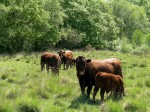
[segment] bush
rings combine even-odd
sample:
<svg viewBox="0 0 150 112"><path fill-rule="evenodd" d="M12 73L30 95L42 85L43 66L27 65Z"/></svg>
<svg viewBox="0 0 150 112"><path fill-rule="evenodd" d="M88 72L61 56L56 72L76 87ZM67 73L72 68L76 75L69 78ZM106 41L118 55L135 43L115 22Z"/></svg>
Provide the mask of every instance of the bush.
<svg viewBox="0 0 150 112"><path fill-rule="evenodd" d="M145 42L150 48L150 33L148 33L145 38Z"/></svg>
<svg viewBox="0 0 150 112"><path fill-rule="evenodd" d="M125 109L127 112L145 112L146 110L146 106L147 106L142 100L138 99L138 100L131 101L126 104Z"/></svg>
<svg viewBox="0 0 150 112"><path fill-rule="evenodd" d="M145 83L147 87L149 87L150 89L150 80L148 79Z"/></svg>
<svg viewBox="0 0 150 112"><path fill-rule="evenodd" d="M131 53L137 55L141 55L146 54L150 52L150 47L144 44L142 46L138 46L134 49L133 49Z"/></svg>
<svg viewBox="0 0 150 112"><path fill-rule="evenodd" d="M80 48L81 47L81 43L82 41L83 35L78 33L77 31L70 28L65 28L67 29L62 30L62 34L61 41L60 39L56 45L57 48L64 48L71 49Z"/></svg>
<svg viewBox="0 0 150 112"><path fill-rule="evenodd" d="M133 49L132 45L126 37L123 37L123 38L120 43L117 47L117 49L123 53L127 53L132 51Z"/></svg>
<svg viewBox="0 0 150 112"><path fill-rule="evenodd" d="M37 105L37 101L33 99L27 98L26 97L24 98L21 100L22 99L18 99L18 103L17 106L18 104L17 108L18 112L40 112L40 111Z"/></svg>
<svg viewBox="0 0 150 112"><path fill-rule="evenodd" d="M132 43L134 47L139 46L141 46L142 42L143 34L140 30L135 30L132 37Z"/></svg>

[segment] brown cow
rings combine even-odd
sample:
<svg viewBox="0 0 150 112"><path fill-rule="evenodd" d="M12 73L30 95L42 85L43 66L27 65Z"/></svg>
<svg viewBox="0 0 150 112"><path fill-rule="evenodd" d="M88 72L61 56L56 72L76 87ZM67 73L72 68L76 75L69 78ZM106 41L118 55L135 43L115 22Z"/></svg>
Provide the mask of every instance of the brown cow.
<svg viewBox="0 0 150 112"><path fill-rule="evenodd" d="M97 60L91 61L90 59L86 59L86 58L82 56L78 56L76 59L76 65L77 75L79 82L82 93L83 94L85 90L85 87L87 87L87 95L89 98L92 87L93 86L95 85L95 76L98 72L102 71L100 72L106 72L115 74L119 72L117 71L121 71L119 73L120 76L122 76L122 71L120 63L117 63L117 60L119 61L120 60L116 59L116 62L112 61L113 59L114 61L114 57L112 60L110 59L109 58L110 62L107 60L105 63L105 60Z"/></svg>
<svg viewBox="0 0 150 112"><path fill-rule="evenodd" d="M42 72L46 63L46 69L49 74L49 68L51 68L52 73L56 74L57 72L59 75L60 64L61 66L61 60L59 56L53 53L44 52L43 54L42 52L41 59L41 70Z"/></svg>
<svg viewBox="0 0 150 112"><path fill-rule="evenodd" d="M68 50L64 51L65 50L61 50L57 52L59 55L62 61L63 66L64 64L64 69L68 69L70 65L70 69L72 66L73 59L73 55L72 51Z"/></svg>
<svg viewBox="0 0 150 112"><path fill-rule="evenodd" d="M41 63L41 71L43 71L43 69L44 69L47 62L46 57L48 54L50 56L51 54L51 58L54 54L53 53L45 52L44 51L41 55L41 61L40 59Z"/></svg>
<svg viewBox="0 0 150 112"><path fill-rule="evenodd" d="M98 72L95 77L95 86L94 90L93 99L95 100L96 93L98 92L99 88L101 88L100 94L101 98L101 101L105 100L104 99L104 94L106 91L107 95L110 91L115 95L113 96L117 96L118 92L121 98L122 98L123 93L124 95L124 84L122 78L118 75L117 75L110 73L102 72Z"/></svg>

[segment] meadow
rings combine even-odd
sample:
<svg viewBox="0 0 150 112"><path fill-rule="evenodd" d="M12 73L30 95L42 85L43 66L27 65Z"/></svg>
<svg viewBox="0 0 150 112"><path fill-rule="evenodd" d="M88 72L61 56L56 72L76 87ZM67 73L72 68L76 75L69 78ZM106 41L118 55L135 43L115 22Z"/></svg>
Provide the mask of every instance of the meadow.
<svg viewBox="0 0 150 112"><path fill-rule="evenodd" d="M20 53L12 55L0 55L0 112L150 112L150 54L144 55L139 55L141 56L130 54L124 54L119 52L103 51L99 51L93 50L91 51L73 51L75 58L80 55L93 59L102 59L115 57L121 60L123 72L125 86L125 90L126 96L121 100L114 101L110 98L111 99L107 99L108 95L105 94L105 100L103 104L99 104L100 98L99 91L96 97L96 101L94 103L92 99L93 90L89 100L86 97L86 95L81 95L79 84L76 75L76 71L75 67L67 70L63 70L63 65L59 75L60 76L54 75L51 72L47 74L46 70L42 72L40 70L40 53L32 53L30 54Z"/></svg>

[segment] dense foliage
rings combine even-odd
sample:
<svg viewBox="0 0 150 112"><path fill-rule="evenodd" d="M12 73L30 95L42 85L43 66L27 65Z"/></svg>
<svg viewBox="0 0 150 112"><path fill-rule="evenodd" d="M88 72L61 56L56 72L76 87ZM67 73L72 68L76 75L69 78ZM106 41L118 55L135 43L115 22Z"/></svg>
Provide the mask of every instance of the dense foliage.
<svg viewBox="0 0 150 112"><path fill-rule="evenodd" d="M124 51L121 49L128 49L127 45L132 49L138 48L139 49L149 49L150 45L150 0L10 0L0 0L0 53L4 53L6 52L10 53L22 51L37 51L46 50L50 48L68 48L66 49L82 48L86 46L90 46L97 49L102 49L117 50ZM123 46L122 42L123 43L127 46Z"/></svg>

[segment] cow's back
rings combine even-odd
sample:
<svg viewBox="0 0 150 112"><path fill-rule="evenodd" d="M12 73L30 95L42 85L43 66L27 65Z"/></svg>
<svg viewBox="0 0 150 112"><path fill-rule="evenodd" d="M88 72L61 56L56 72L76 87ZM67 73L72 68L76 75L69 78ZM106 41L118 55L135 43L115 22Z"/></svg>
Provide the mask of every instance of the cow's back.
<svg viewBox="0 0 150 112"><path fill-rule="evenodd" d="M121 63L119 59L115 58L107 58L109 59L97 60L93 60L93 62L97 62L96 61L101 63L105 63L110 65L111 64L113 66L114 72L112 73L120 75L123 79L122 70ZM113 72L108 72L111 73ZM105 72L105 71L104 70L104 72Z"/></svg>
<svg viewBox="0 0 150 112"><path fill-rule="evenodd" d="M73 58L73 55L72 51L66 50L64 56L67 58Z"/></svg>
<svg viewBox="0 0 150 112"><path fill-rule="evenodd" d="M89 63L88 62L86 68L85 73L85 77L86 77L90 78L87 80L91 80L89 81L93 84L95 84L95 75L99 72L103 72L114 73L115 72L113 68L113 65L109 64L99 60L97 61L95 60L93 61Z"/></svg>
<svg viewBox="0 0 150 112"><path fill-rule="evenodd" d="M60 68L61 64L61 59L58 55L54 54L53 58L52 56L53 64L53 65L59 68Z"/></svg>
<svg viewBox="0 0 150 112"><path fill-rule="evenodd" d="M95 77L95 85L101 88L105 88L107 93L108 93L112 90L114 89L115 90L120 89L120 87L125 88L123 86L124 84L122 79L121 76L110 73L102 72L98 72Z"/></svg>

